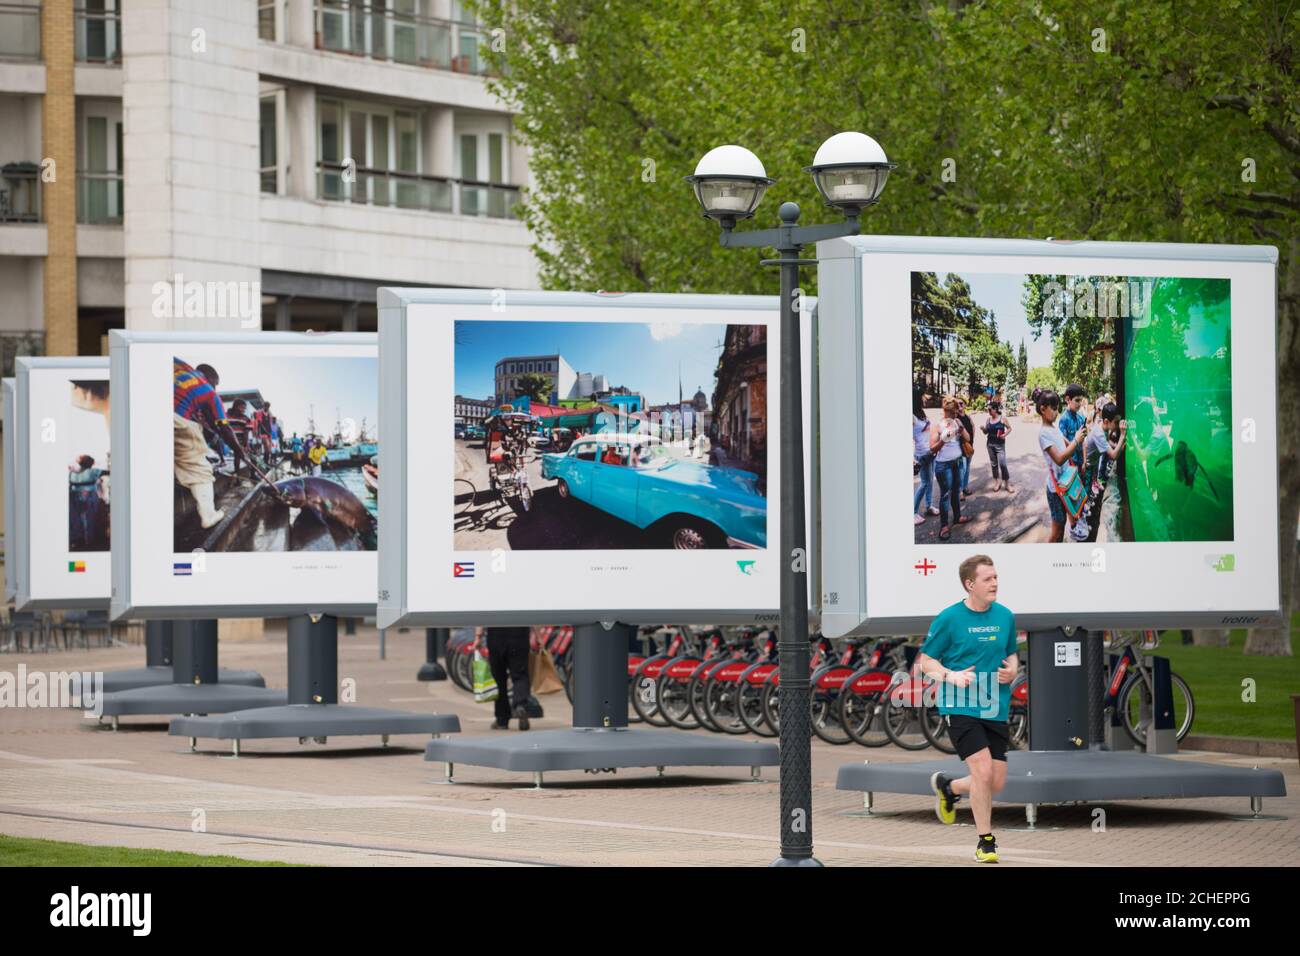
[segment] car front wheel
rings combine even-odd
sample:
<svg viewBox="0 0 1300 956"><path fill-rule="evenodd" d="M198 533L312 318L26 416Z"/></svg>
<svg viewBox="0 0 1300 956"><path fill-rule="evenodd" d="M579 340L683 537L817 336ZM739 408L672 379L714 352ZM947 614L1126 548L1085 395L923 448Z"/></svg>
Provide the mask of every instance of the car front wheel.
<svg viewBox="0 0 1300 956"><path fill-rule="evenodd" d="M570 490L565 480L561 479L557 479L556 489L560 498L564 500L570 500Z"/></svg>

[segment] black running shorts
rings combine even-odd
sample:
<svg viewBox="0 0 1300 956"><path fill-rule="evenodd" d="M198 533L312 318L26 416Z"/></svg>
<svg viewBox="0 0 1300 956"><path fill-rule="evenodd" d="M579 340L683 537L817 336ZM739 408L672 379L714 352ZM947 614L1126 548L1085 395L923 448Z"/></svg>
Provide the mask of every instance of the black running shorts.
<svg viewBox="0 0 1300 956"><path fill-rule="evenodd" d="M949 736L960 758L964 760L984 749L988 749L992 759L1005 762L1009 743L1009 728L1006 721L1000 722L991 721L976 717L955 714L949 716Z"/></svg>

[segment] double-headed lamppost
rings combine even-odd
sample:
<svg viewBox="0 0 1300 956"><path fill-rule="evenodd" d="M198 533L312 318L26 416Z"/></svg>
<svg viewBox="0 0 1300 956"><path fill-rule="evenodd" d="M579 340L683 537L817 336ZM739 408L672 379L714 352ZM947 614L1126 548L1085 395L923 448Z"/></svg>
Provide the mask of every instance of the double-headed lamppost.
<svg viewBox="0 0 1300 956"><path fill-rule="evenodd" d="M894 165L876 141L863 133L841 132L824 141L808 168L827 205L839 209L846 218L842 223L797 227L801 209L791 201L779 206L780 227L736 234L735 223L752 217L767 188L774 183L755 154L737 145L720 146L704 155L689 180L706 217L719 222L722 246L730 248L775 248L780 258L762 261L763 265L780 265L780 420L779 473L782 500L780 510L781 611L779 645L780 687L780 799L781 855L773 866L814 866L811 824L811 754L807 567L804 488L798 286L798 266L816 262L799 258L802 245L859 233L861 209L876 203Z"/></svg>

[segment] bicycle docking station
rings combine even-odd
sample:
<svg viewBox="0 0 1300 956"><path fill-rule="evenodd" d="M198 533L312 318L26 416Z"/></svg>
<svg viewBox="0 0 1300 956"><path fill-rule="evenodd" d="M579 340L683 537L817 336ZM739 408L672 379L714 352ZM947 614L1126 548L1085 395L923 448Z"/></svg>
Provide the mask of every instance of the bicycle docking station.
<svg viewBox="0 0 1300 956"><path fill-rule="evenodd" d="M146 667L104 672L103 677L103 693L107 694L139 688L172 684L176 682L173 663L173 621L145 621L145 635ZM218 681L223 684L256 687L265 687L265 680L258 672L249 670L234 670L222 668L218 672Z"/></svg>
<svg viewBox="0 0 1300 956"><path fill-rule="evenodd" d="M541 789L546 771L579 770L595 773L626 768L655 767L661 774L666 766L750 767L752 779L757 779L761 768L780 766L780 754L776 744L693 735L688 731L628 729L627 625L586 624L574 626L574 701L573 728L516 733L492 738L437 739L426 744L425 761L445 763L445 783L454 783L454 766L458 764L532 773L534 789Z"/></svg>
<svg viewBox="0 0 1300 956"><path fill-rule="evenodd" d="M1253 819L1261 816L1263 798L1287 795L1281 772L1172 759L1157 755L1177 749L1167 660L1156 656L1155 700L1143 703L1152 710L1147 738L1148 752L1104 748L1103 737L1113 746L1122 727L1102 729L1102 632L1056 629L1029 632L1029 751L1009 750L1006 786L993 802L1025 805L1028 830L1036 829L1038 806L1049 804L1084 803L1120 800L1249 796ZM932 795L929 779L936 770L957 778L968 774L963 760L954 758L894 764L877 763L844 765L838 771L836 789L865 792L865 806L871 807L875 793Z"/></svg>
<svg viewBox="0 0 1300 956"><path fill-rule="evenodd" d="M170 735L189 737L192 752L199 738L232 741L233 756L240 756L241 740L283 738L313 739L323 743L331 736L379 736L384 747L393 735L458 733L461 727L456 715L418 713L338 703L338 618L331 615L296 615L289 619L287 640L288 691L274 691L275 699L254 700L235 707L202 709L191 706L171 713L209 715L175 717L168 726Z"/></svg>

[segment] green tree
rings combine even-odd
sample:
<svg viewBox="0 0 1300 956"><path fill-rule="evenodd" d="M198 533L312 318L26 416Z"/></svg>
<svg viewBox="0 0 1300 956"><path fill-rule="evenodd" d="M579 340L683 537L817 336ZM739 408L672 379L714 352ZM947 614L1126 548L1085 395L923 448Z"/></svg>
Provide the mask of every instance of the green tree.
<svg viewBox="0 0 1300 956"><path fill-rule="evenodd" d="M1053 369L1047 366L1031 368L1026 375L1025 390L1031 394L1036 388L1051 389L1059 389L1058 379Z"/></svg>
<svg viewBox="0 0 1300 956"><path fill-rule="evenodd" d="M528 373L518 377L517 395L528 395L532 400L544 403L548 401L554 389L554 383L549 376L532 373Z"/></svg>
<svg viewBox="0 0 1300 956"><path fill-rule="evenodd" d="M1288 612L1296 573L1295 534L1300 506L1300 82L1300 5L1232 0L982 0L855 0L659 0L651 5L587 0L517 0L509 5L478 4L485 21L505 27L508 68L491 86L516 111L519 137L528 145L533 185L521 212L532 229L544 285L550 288L772 293L776 279L744 256L722 250L681 179L708 148L736 141L753 149L782 181L777 196L801 203L807 221L830 219L809 179L798 172L824 137L842 129L866 129L900 162L881 203L864 216L864 227L884 234L997 236L1192 242L1271 243L1278 245L1278 405L1281 466L1279 540L1284 558L1283 611ZM1254 629L1247 652L1290 654L1286 629ZM764 226L776 221L770 201L758 214Z"/></svg>
<svg viewBox="0 0 1300 956"><path fill-rule="evenodd" d="M1016 369L1016 381L1019 387L1025 388L1029 371L1027 350L1023 338L1020 343Z"/></svg>

